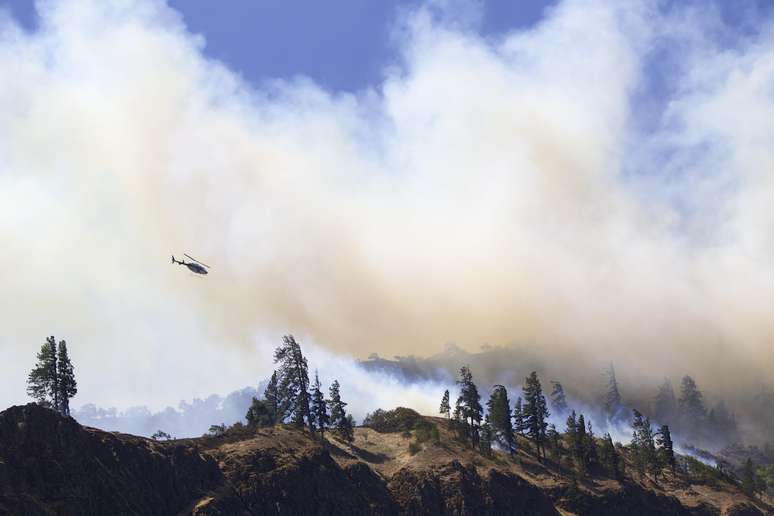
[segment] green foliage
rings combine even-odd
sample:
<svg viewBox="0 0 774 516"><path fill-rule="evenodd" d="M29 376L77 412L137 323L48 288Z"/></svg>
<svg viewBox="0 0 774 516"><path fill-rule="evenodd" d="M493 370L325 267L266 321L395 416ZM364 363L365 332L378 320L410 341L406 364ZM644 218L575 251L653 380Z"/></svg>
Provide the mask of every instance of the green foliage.
<svg viewBox="0 0 774 516"><path fill-rule="evenodd" d="M492 447L493 436L494 432L489 420L488 415L481 427L479 443L479 449L482 454L486 456L491 456L492 452L491 445Z"/></svg>
<svg viewBox="0 0 774 516"><path fill-rule="evenodd" d="M340 383L335 379L329 390L329 399L328 403L330 410L330 418L331 426L339 437L350 444L354 439L354 423L352 418L346 414L345 407L348 404L341 400L340 391Z"/></svg>
<svg viewBox="0 0 774 516"><path fill-rule="evenodd" d="M287 402L292 422L297 425L302 427L306 424L309 428L310 432L314 432L314 422L310 411L308 364L306 359L303 355L300 346L291 334L283 337L283 344L276 349L274 355L274 363L279 364L278 373L279 385L278 389L281 393L281 398Z"/></svg>
<svg viewBox="0 0 774 516"><path fill-rule="evenodd" d="M638 411L634 408L632 421L633 435L631 446L634 466L642 478L647 470L652 471L655 480L660 470L660 466L655 446L653 430L651 426L649 418L645 417Z"/></svg>
<svg viewBox="0 0 774 516"><path fill-rule="evenodd" d="M273 426L276 422L273 418L272 410L268 402L264 400L258 400L257 398L253 397L251 405L248 410L246 416L246 420L250 428Z"/></svg>
<svg viewBox="0 0 774 516"><path fill-rule="evenodd" d="M480 397L477 388L472 379L472 374L468 366L463 366L460 370L460 379L456 382L460 387L460 393L456 405L456 412L463 423L471 444L472 449L476 447L479 434L478 428L481 422L483 413L483 409L480 403Z"/></svg>
<svg viewBox="0 0 774 516"><path fill-rule="evenodd" d="M416 433L416 440L421 443L434 439L433 432L439 437L437 426L424 420L421 420L416 423L415 427Z"/></svg>
<svg viewBox="0 0 774 516"><path fill-rule="evenodd" d="M152 439L157 441L162 440L171 440L172 436L169 434L159 429L151 436Z"/></svg>
<svg viewBox="0 0 774 516"><path fill-rule="evenodd" d="M448 388L444 393L439 409L439 414L446 415L447 419L450 419L450 398Z"/></svg>
<svg viewBox="0 0 774 516"><path fill-rule="evenodd" d="M74 369L69 357L66 342L62 339L59 343L57 366L58 380L57 384L58 394L59 411L66 416L70 416L69 400L77 394L77 385L74 374Z"/></svg>
<svg viewBox="0 0 774 516"><path fill-rule="evenodd" d="M667 467L674 472L676 467L676 464L670 430L668 425L663 425L658 431L656 439L656 443L658 446L658 461L661 467Z"/></svg>
<svg viewBox="0 0 774 516"><path fill-rule="evenodd" d="M392 410L386 411L382 409L378 409L371 414L367 414L363 421L363 426L371 428L380 433L389 433L405 431L411 431L422 418L419 413L410 408L398 407Z"/></svg>
<svg viewBox="0 0 774 516"><path fill-rule="evenodd" d="M606 433L602 441L602 444L599 449L599 460L601 465L611 477L620 480L623 478L623 463L609 433Z"/></svg>
<svg viewBox="0 0 774 516"><path fill-rule="evenodd" d="M77 392L77 386L73 366L70 360L65 340L60 341L58 348L54 336L49 336L37 355L37 363L29 374L27 382L27 393L40 404L54 409L66 416L70 415L69 401Z"/></svg>
<svg viewBox="0 0 774 516"><path fill-rule="evenodd" d="M289 400L283 398L276 369L273 373L264 392L264 398L273 421L280 422L284 420L287 415Z"/></svg>
<svg viewBox="0 0 774 516"><path fill-rule="evenodd" d="M516 443L511 418L510 405L505 387L501 385L495 385L493 389L487 404L489 413L488 418L493 434L492 438L498 442L513 456Z"/></svg>
<svg viewBox="0 0 774 516"><path fill-rule="evenodd" d="M408 448L410 455L414 455L420 451L422 450L422 446L417 442L413 441L409 443L409 447Z"/></svg>
<svg viewBox="0 0 774 516"><path fill-rule="evenodd" d="M744 493L751 497L755 496L758 485L755 468L753 464L752 459L748 457L742 470L741 477L741 486Z"/></svg>
<svg viewBox="0 0 774 516"><path fill-rule="evenodd" d="M312 393L312 416L315 426L319 429L321 438L324 438L324 434L325 428L330 424L330 418L327 409L327 403L321 390L321 386L317 372L315 372L315 380Z"/></svg>
<svg viewBox="0 0 774 516"><path fill-rule="evenodd" d="M540 382L534 370L525 380L523 391L524 399L523 414L528 436L535 443L537 459L541 461L541 448L543 458L545 455L545 447L547 424L546 420L550 414L547 407Z"/></svg>

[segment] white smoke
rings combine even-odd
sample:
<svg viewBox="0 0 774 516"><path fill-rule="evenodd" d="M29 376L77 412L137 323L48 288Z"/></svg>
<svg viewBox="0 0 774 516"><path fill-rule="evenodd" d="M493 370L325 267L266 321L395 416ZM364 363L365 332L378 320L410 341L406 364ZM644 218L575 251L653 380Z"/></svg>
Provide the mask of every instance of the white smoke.
<svg viewBox="0 0 774 516"><path fill-rule="evenodd" d="M689 373L723 393L751 390L774 373L773 324L768 305L774 291L774 222L769 213L774 187L770 174L774 151L766 135L774 134L774 38L770 18L755 19L756 29L721 46L714 14L686 9L660 10L658 1L562 0L538 26L491 39L475 32L476 15L467 2L443 2L403 13L394 33L402 58L372 90L332 95L308 79L277 80L257 88L203 54L204 38L189 33L178 15L161 0L64 0L38 2L41 29L27 34L7 18L0 23L0 195L1 405L25 401L24 381L38 347L49 333L68 340L79 380L80 400L106 405L165 404L254 384L272 370L263 336L293 332L342 353L432 353L450 338L467 347L483 342L521 341L569 367L596 355L642 372L644 379ZM643 134L640 98L657 50L666 53L675 70L663 115ZM198 278L169 263L170 252L187 252L214 266L208 278ZM320 368L327 382L341 365L333 353ZM339 380L353 399L361 395L354 384L369 381L351 372L354 381ZM412 403L430 402L417 390Z"/></svg>

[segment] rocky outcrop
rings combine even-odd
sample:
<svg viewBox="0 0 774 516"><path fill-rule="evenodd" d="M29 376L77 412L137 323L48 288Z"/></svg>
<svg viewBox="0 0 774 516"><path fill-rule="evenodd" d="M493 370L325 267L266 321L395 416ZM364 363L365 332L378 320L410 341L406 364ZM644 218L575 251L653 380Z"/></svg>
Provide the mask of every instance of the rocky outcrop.
<svg viewBox="0 0 774 516"><path fill-rule="evenodd" d="M466 466L457 461L453 461L445 465L421 471L405 468L397 472L389 482L389 488L399 506L402 513L412 515L429 514L482 515L559 515L553 503L538 489L512 473L504 473L491 469L485 477L481 477L473 465Z"/></svg>
<svg viewBox="0 0 774 516"><path fill-rule="evenodd" d="M71 515L138 514L159 515L174 514L222 483L222 476L214 460L199 453L196 447L154 442L146 439L83 428L74 420L33 404L17 406L0 413L0 514L49 515L54 514Z"/></svg>

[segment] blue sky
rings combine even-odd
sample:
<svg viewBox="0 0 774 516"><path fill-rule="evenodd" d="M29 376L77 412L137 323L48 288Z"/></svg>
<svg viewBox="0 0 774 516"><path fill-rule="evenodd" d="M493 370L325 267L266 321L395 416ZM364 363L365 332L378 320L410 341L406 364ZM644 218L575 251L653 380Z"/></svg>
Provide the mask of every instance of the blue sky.
<svg viewBox="0 0 774 516"><path fill-rule="evenodd" d="M352 91L378 84L384 67L396 60L396 50L390 39L390 30L400 9L416 6L419 0L390 0L367 2L356 0L327 0L323 2L303 0L232 0L215 2L211 0L168 0L169 4L181 13L190 31L204 35L206 39L205 54L222 61L256 85L267 79L292 77L300 74L310 77L327 89L335 91ZM483 16L480 29L484 35L493 35L536 23L551 0L486 0L483 4ZM35 29L36 19L33 0L0 0L27 29Z"/></svg>

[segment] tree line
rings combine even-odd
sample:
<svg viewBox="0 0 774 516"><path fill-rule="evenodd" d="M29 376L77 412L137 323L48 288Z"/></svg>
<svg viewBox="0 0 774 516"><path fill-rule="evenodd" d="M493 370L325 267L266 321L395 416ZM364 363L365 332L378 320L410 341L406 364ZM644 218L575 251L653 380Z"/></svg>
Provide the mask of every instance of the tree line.
<svg viewBox="0 0 774 516"><path fill-rule="evenodd" d="M317 372L315 372L314 382L310 384L308 364L299 344L292 335L283 336L283 343L274 351L274 362L278 367L273 373L265 390L263 399L253 398L252 403L245 417L249 427L271 426L280 423L289 422L294 425L308 430L313 435L318 434L322 440L326 430L330 429L340 438L347 442L354 441L354 420L346 411L347 404L341 398L339 381L334 379L328 390L328 399L324 396Z"/></svg>
<svg viewBox="0 0 774 516"><path fill-rule="evenodd" d="M532 443L532 451L540 463L550 456L560 470L565 463L581 476L593 471L604 471L618 480L623 477L625 467L619 442L615 445L609 432L599 439L595 436L592 424L583 415L569 409L564 389L560 382L553 381L549 397L551 408L558 415L568 414L563 436L548 419L551 413L538 376L534 370L526 379L512 411L507 390L503 385L493 385L485 410L469 367L464 365L459 372L459 395L452 411L449 390L443 393L439 409L458 439L486 455L491 455L493 445L497 445L513 457L517 449L519 435ZM630 448L636 470L641 474L650 473L656 481L665 467L675 471L676 464L669 425L663 425L656 432L648 419L634 409L632 421L633 435ZM620 400L612 366L610 370L612 380L608 393L609 407L617 413Z"/></svg>

